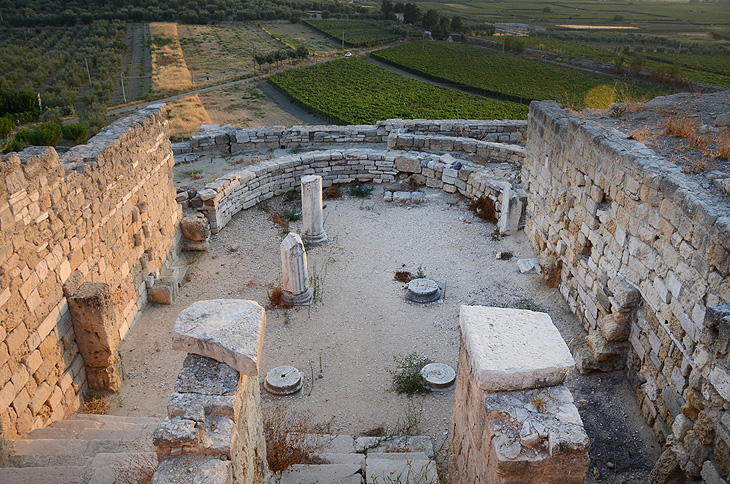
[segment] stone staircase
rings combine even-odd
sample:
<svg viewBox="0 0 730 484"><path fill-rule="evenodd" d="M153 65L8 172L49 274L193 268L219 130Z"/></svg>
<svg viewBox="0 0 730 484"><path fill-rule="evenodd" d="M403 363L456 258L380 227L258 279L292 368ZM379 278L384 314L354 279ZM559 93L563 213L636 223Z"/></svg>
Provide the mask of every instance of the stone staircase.
<svg viewBox="0 0 730 484"><path fill-rule="evenodd" d="M67 420L58 421L48 428L34 430L23 439L13 443L14 453L10 458L9 467L0 468L0 483L17 484L35 483L52 484L129 484L137 482L137 476L144 473L146 468L155 469L157 458L151 443L151 434L159 423L159 419L143 417L126 417L99 415L76 414Z"/></svg>
<svg viewBox="0 0 730 484"><path fill-rule="evenodd" d="M355 439L349 436L321 435L309 435L312 446L319 449L307 464L295 464L281 474L280 484L439 484L431 438L427 436L399 437L362 437Z"/></svg>

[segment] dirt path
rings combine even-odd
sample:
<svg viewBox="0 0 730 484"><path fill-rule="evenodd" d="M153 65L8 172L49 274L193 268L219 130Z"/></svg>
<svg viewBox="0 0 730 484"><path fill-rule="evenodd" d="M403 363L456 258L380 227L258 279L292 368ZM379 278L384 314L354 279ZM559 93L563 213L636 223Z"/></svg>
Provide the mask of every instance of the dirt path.
<svg viewBox="0 0 730 484"><path fill-rule="evenodd" d="M526 297L549 313L567 342L585 335L557 291L545 288L539 276L520 274L514 261L495 260L496 251L511 251L518 257L530 257L533 253L523 233L497 240L489 238L495 227L478 219L467 209L465 200L438 190L426 190L427 203L415 207L384 203L381 189L377 187L369 199L346 198L325 201L326 228L331 243L308 251L310 273L319 278L322 300L310 308L268 310L260 377L273 367L285 364L295 365L306 375L303 392L290 398L273 397L262 391L262 405L265 412L279 403L304 415L312 425L324 431L357 435L378 427L394 430L406 419L409 400L390 391L390 374L397 356L413 352L456 367L459 344L458 313L461 304L511 307ZM165 407L185 355L171 350L170 333L176 314L196 300L222 298L248 298L266 306L271 289L280 284L279 244L284 233L268 217L288 204L280 199L238 214L212 242L209 253L189 254L191 277L175 306L149 306L121 348L126 378L112 410L112 414L165 416ZM625 378L620 372L612 375L570 376L569 383L594 445L590 453L604 482L643 482L659 449L646 427ZM411 408L421 412L418 430L432 436L437 446L448 439L453 401L453 391L415 397ZM406 270L415 273L419 267L446 289L443 301L422 306L404 301L404 285L393 280L395 271ZM588 482L595 482L592 472Z"/></svg>

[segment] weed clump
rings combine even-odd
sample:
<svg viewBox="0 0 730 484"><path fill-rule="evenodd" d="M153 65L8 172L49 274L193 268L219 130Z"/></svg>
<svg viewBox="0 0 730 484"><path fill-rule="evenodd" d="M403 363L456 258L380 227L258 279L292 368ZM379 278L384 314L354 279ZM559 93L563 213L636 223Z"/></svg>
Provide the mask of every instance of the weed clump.
<svg viewBox="0 0 730 484"><path fill-rule="evenodd" d="M292 308L291 304L284 300L283 295L283 289L280 287L276 287L268 294L269 300L269 309L281 308L285 309Z"/></svg>
<svg viewBox="0 0 730 484"><path fill-rule="evenodd" d="M353 182L355 183L351 184L348 190L349 195L359 198L368 198L374 189L374 187L362 184L358 182Z"/></svg>
<svg viewBox="0 0 730 484"><path fill-rule="evenodd" d="M274 224L286 229L288 228L288 223L285 217L281 214L277 212L276 212L269 215L269 220L274 223Z"/></svg>
<svg viewBox="0 0 730 484"><path fill-rule="evenodd" d="M334 199L343 197L342 196L342 191L339 187L331 186L332 187L327 187L324 191L325 197L329 199Z"/></svg>
<svg viewBox="0 0 730 484"><path fill-rule="evenodd" d="M497 223L498 219L497 218L494 201L487 197L481 197L469 203L469 209L473 211L479 218L491 223Z"/></svg>
<svg viewBox="0 0 730 484"><path fill-rule="evenodd" d="M423 382L421 374L421 369L427 364L431 363L431 360L426 357L420 356L418 353L414 352L408 355L395 357L396 364L396 368L392 370L388 370L392 378L392 390L399 394L413 395L420 393L429 393L431 390Z"/></svg>
<svg viewBox="0 0 730 484"><path fill-rule="evenodd" d="M406 271L396 271L394 278L394 280L398 282L407 283L414 279L414 277L410 272Z"/></svg>
<svg viewBox="0 0 730 484"><path fill-rule="evenodd" d="M84 411L89 414L100 415L104 415L107 413L110 403L104 399L104 397L98 393L92 392L87 398L85 402L81 405Z"/></svg>
<svg viewBox="0 0 730 484"><path fill-rule="evenodd" d="M283 218L290 222L297 221L302 218L302 211L295 205L291 205L282 211Z"/></svg>
<svg viewBox="0 0 730 484"><path fill-rule="evenodd" d="M298 463L306 462L308 458L318 450L308 435L315 433L315 429L301 415L288 411L282 406L275 406L263 414L263 425L266 441L267 461L271 472L281 472Z"/></svg>
<svg viewBox="0 0 730 484"><path fill-rule="evenodd" d="M517 309L523 309L538 312L547 312L545 308L531 299L521 299L513 306Z"/></svg>

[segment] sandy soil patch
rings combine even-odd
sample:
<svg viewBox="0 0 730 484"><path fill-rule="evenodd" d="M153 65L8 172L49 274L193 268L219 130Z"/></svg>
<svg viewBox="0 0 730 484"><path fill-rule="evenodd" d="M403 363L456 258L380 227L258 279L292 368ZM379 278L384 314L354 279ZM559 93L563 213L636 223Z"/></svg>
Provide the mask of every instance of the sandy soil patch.
<svg viewBox="0 0 730 484"><path fill-rule="evenodd" d="M557 291L545 288L539 275L520 275L514 260L505 261L494 258L497 251L512 251L516 257L530 257L533 253L523 233L497 240L490 238L495 226L479 220L467 209L465 200L438 190L425 190L427 203L415 207L384 203L381 188L376 188L370 199L346 198L325 201L326 229L331 243L308 251L310 271L320 277L322 300L310 308L268 310L260 376L275 366L293 364L307 376L301 394L283 398L261 393L264 412L279 402L308 416L309 422L326 431L356 435L381 426L391 430L403 419L408 399L392 392L389 370L394 368L396 356L416 352L433 360L456 366L459 346L458 311L461 304L509 307L526 298L545 309L571 347L585 335ZM191 276L175 306L149 306L120 349L126 378L111 411L115 414L164 416L166 403L185 354L171 351L170 332L177 314L191 303L202 299L233 298L251 299L266 306L271 289L280 284L279 244L284 231L269 219L271 213L283 210L290 202L280 198L236 215L226 228L212 240L210 252L187 255ZM624 375L619 372L610 375L570 376L568 381L593 443L591 454L594 464L588 482L595 482L595 471L606 482L643 482L659 449L645 425ZM414 397L415 407L422 410L419 431L432 436L437 446L448 439L453 401L453 391ZM417 272L419 266L445 289L443 301L422 306L404 301L404 284L394 281L395 271Z"/></svg>
<svg viewBox="0 0 730 484"><path fill-rule="evenodd" d="M252 85L238 85L232 87L203 94L200 97L213 123L218 124L230 124L234 126L244 126L248 127L263 126L290 126L301 124L301 120L280 108L279 105L257 87Z"/></svg>

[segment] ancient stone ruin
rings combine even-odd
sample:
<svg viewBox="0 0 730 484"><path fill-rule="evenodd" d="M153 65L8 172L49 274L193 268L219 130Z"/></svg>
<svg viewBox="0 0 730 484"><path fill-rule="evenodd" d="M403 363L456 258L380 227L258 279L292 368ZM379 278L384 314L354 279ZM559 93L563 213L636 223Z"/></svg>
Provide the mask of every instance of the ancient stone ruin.
<svg viewBox="0 0 730 484"><path fill-rule="evenodd" d="M628 135L548 101L531 103L529 121L465 121L387 120L372 126L323 126L244 128L211 125L175 148L168 141L164 106L151 106L110 126L88 142L61 155L51 148L32 148L0 158L0 230L0 422L2 437L11 442L72 414L90 388L114 390L119 384L117 348L148 301L171 304L186 273L175 264L181 249L206 250L209 237L220 232L236 213L302 185L307 234L315 242L327 239L321 223L321 189L351 182L390 183L407 176L412 183L486 202L502 235L524 229L537 255L546 284L557 288L586 331L586 344L572 355L550 321L512 309L501 315L499 308L462 307L462 336L453 415L450 470L451 482L529 482L538 475L552 482L582 482L588 466L587 437L569 391L561 385L573 363L581 371L625 370L647 422L664 448L652 475L653 482L669 482L674 478L726 483L730 476L730 202L726 190L685 173ZM258 360L265 327L265 311L249 300L200 301L181 313L174 337L179 349L189 352L168 407L169 415L154 435L160 459L156 482L195 482L263 482L267 474L260 422ZM317 149L267 160L230 172L198 190L176 190L172 181L173 154L191 160L252 149L296 146ZM308 301L305 248L300 237L291 233L281 246L284 286L294 303ZM516 351L517 339L535 347L523 355ZM181 225L183 207L199 211ZM509 327L485 322L513 321Z"/></svg>

